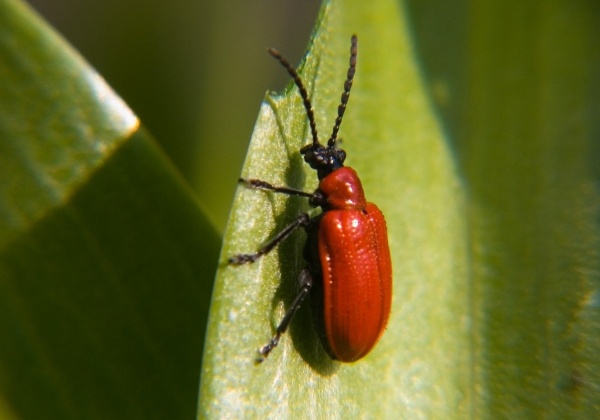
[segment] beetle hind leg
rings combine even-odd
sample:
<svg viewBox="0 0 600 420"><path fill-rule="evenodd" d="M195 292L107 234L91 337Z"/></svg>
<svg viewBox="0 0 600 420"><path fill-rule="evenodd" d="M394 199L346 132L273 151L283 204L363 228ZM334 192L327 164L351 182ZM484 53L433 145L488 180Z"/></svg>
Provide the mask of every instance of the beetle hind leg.
<svg viewBox="0 0 600 420"><path fill-rule="evenodd" d="M310 292L313 285L313 279L308 269L304 268L300 273L299 278L300 290L286 313L276 329L276 333L269 342L269 343L262 347L258 350L259 356L256 360L257 364L263 362L274 348L278 345L281 335L285 333L291 322L294 316Z"/></svg>

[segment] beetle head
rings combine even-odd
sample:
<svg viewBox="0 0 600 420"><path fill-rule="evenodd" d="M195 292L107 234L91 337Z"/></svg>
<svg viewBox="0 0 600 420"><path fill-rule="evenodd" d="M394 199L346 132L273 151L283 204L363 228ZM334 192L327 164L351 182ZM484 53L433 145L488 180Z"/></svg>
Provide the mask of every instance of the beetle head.
<svg viewBox="0 0 600 420"><path fill-rule="evenodd" d="M311 168L315 169L317 171L318 177L321 180L333 171L342 167L346 157L346 152L342 149L336 147L335 142L331 145L325 146L319 143L313 143L306 145L301 148L300 152L304 157L305 162L309 164Z"/></svg>

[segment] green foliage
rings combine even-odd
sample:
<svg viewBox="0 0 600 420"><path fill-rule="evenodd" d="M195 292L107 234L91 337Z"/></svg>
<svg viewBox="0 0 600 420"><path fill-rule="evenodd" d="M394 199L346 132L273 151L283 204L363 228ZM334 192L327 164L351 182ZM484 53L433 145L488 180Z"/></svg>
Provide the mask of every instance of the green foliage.
<svg viewBox="0 0 600 420"><path fill-rule="evenodd" d="M1 1L0 6L0 283L0 411L2 418L190 418L194 413L205 326L219 244L215 231L203 216L195 199L146 132L138 127L138 120L93 70L23 5L14 1Z"/></svg>

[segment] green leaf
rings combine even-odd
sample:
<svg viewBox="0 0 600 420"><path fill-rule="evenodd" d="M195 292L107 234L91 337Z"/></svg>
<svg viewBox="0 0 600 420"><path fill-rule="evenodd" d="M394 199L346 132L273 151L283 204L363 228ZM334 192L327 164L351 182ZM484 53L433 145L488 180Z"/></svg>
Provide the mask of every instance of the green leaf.
<svg viewBox="0 0 600 420"><path fill-rule="evenodd" d="M276 351L261 366L255 366L256 349L266 343L297 291L296 278L301 268L304 233L300 232L269 255L251 265L235 267L225 265L226 258L238 252L251 252L309 206L305 200L239 188L225 238L208 333L201 389L200 416L208 418L241 417L390 418L410 395L414 412L436 413L454 401L467 399L470 339L468 325L460 321L468 316L467 242L463 199L453 157L436 122L414 60L397 3L378 2L376 25L369 20L370 7L359 2L334 2L325 6L301 72L313 99L318 128L324 140L332 128L348 64L350 35L355 32L359 38L358 69L341 132L348 165L354 167L361 177L368 199L378 204L386 216L395 272L394 307L387 331L374 351L358 363L349 365L331 361L322 350L312 327L308 305L300 310ZM284 96L267 96L259 115L242 175L312 191L316 186L316 175L303 162L298 149L309 141L305 112L295 86L289 85Z"/></svg>
<svg viewBox="0 0 600 420"><path fill-rule="evenodd" d="M0 198L0 403L0 415L12 418L185 418L194 412L205 324L219 239L187 187L128 108L84 61L21 2L5 0L0 2Z"/></svg>
<svg viewBox="0 0 600 420"><path fill-rule="evenodd" d="M302 266L303 231L297 234L255 264L233 267L225 263L232 254L254 251L308 206L304 200L239 188L227 230L211 311L199 403L200 418L407 418L428 417L593 418L600 400L599 234L598 156L600 71L598 8L588 2L484 2L473 6L466 3L371 1L350 0L326 2L300 73L312 96L321 137L329 135L346 70L350 34L359 34L359 67L341 132L350 165L359 171L368 199L378 204L386 215L395 276L392 317L380 344L364 359L352 365L333 362L325 355L312 328L309 307L302 308L276 350L263 364L255 366L256 349L266 343L297 292L296 278ZM314 173L304 164L298 150L309 141L305 114L296 88L290 85L283 96L267 96L259 115L242 175L310 191L316 187Z"/></svg>
<svg viewBox="0 0 600 420"><path fill-rule="evenodd" d="M509 418L596 418L600 399L600 337L599 214L598 165L600 129L600 53L595 42L600 36L600 8L593 2L488 2L473 8L468 18L468 24L452 28L432 19L432 13L414 1L414 10L426 69L434 81L450 81L456 97L438 103L455 144L469 194L469 233L471 244L473 356L473 381L476 400L475 417L503 416ZM457 36L441 48L435 40L451 30ZM440 16L453 13L438 2ZM457 42L463 35L468 43Z"/></svg>

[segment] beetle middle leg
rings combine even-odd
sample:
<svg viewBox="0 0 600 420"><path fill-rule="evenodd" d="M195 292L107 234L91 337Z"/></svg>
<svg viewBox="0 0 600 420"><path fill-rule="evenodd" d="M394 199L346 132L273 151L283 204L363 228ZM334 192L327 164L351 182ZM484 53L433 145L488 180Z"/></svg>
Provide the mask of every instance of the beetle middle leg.
<svg viewBox="0 0 600 420"><path fill-rule="evenodd" d="M306 213L301 213L295 220L283 229L274 237L255 253L245 254L238 254L228 259L229 264L239 265L256 261L257 259L271 251L275 246L289 237L294 230L300 227L306 227L310 222L310 216Z"/></svg>
<svg viewBox="0 0 600 420"><path fill-rule="evenodd" d="M296 219L282 230L255 253L245 254L238 254L228 259L229 264L239 265L255 261L272 250L276 245L288 238L293 231L300 227L306 227L310 222L310 216L305 212L298 215ZM242 183L250 188L296 196L302 196L314 199L315 194L292 188L283 186L275 186L265 181L254 179L239 178L238 182Z"/></svg>

